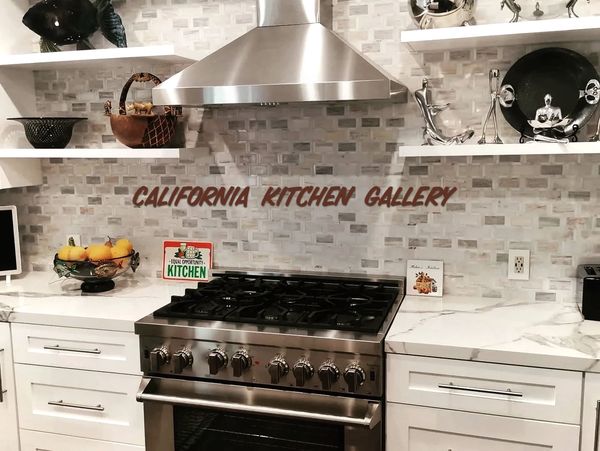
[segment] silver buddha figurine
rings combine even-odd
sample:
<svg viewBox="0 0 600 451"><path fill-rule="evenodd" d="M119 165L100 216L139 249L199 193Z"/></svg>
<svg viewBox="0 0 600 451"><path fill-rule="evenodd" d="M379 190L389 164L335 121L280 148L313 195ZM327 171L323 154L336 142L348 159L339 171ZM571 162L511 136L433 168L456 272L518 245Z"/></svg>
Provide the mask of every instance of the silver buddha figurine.
<svg viewBox="0 0 600 451"><path fill-rule="evenodd" d="M437 114L447 109L449 104L436 105L430 103L430 92L428 88L428 80L423 78L422 88L415 91L414 96L424 118L425 124L423 135L425 141L423 145L436 145L434 144L449 145L462 144L474 135L474 130L468 129L456 136L445 136L436 124L434 119Z"/></svg>

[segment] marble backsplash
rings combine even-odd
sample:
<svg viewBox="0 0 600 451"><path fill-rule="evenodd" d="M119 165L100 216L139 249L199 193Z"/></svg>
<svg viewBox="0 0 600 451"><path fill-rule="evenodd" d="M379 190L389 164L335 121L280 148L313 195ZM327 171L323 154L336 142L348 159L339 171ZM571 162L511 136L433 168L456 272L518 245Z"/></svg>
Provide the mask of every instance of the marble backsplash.
<svg viewBox="0 0 600 451"><path fill-rule="evenodd" d="M395 103L309 104L263 108L258 107L187 109L179 130L177 144L186 147L180 160L43 160L44 185L0 193L0 203L18 205L26 269L47 270L55 249L62 244L67 233L79 233L85 242L109 236L131 236L143 257L141 272L155 276L159 270L161 240L172 238L211 240L216 246L215 264L222 266L404 275L407 258L442 259L446 265L444 286L447 293L540 301L573 301L575 289L575 270L578 263L600 260L600 156L566 156L452 157L452 148L444 158L398 158L398 146L421 143L422 121L412 96ZM482 117L487 108L487 72L494 66L505 72L517 58L540 46L520 46L413 53L400 44L400 30L413 27L405 2L378 0L334 0L334 29L343 38L414 91L426 75L430 80L436 102L452 102L452 108L439 116L448 133L471 127L480 135ZM115 2L127 26L130 46L173 42L206 55L252 28L256 22L254 0L130 0ZM117 101L123 84L134 71L150 71L165 79L182 68L170 66L118 66L96 71L70 70L36 72L37 111L41 114L71 114L88 116L87 124L78 125L72 144L81 147L118 147L103 112L104 100ZM358 196L345 207L296 207L262 208L258 201L269 186L355 186L361 194L371 186L456 186L459 190L445 207L366 207ZM251 186L249 207L219 207L135 208L130 200L139 185L159 186ZM531 281L506 281L507 251L512 248L532 250ZM478 23L509 21L510 12L500 10L500 2L480 1L477 12ZM587 57L598 67L599 43L564 43ZM502 135L506 142L516 142L519 136L501 119ZM582 3L577 8L581 15L600 13L598 5ZM148 99L148 87L137 87L131 91L131 99ZM580 134L582 139L592 133L596 121ZM10 136L24 142L16 130ZM547 2L555 9L562 2Z"/></svg>

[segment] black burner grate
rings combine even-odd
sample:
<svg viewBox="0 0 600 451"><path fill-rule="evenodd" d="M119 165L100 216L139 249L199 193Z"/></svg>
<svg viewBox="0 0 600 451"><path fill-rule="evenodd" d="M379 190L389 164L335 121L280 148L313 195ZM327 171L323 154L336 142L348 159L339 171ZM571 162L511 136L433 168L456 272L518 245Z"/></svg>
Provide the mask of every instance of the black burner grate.
<svg viewBox="0 0 600 451"><path fill-rule="evenodd" d="M389 310L400 293L399 285L366 281L337 281L328 279L324 280L301 277L286 277L235 275L225 275L206 284L200 283L196 289L186 289L184 296L173 296L171 303L155 312L154 316L190 319L226 321L287 327L298 327L312 329L328 329L372 333L378 332Z"/></svg>

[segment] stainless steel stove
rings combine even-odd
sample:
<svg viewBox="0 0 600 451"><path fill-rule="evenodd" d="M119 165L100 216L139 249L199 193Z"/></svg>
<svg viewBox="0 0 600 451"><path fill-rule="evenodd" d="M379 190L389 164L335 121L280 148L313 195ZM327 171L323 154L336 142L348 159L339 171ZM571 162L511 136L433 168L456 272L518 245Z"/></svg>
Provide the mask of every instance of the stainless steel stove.
<svg viewBox="0 0 600 451"><path fill-rule="evenodd" d="M171 303L136 323L135 330L140 336L142 369L146 377L138 397L145 405L148 451L200 451L211 449L331 450L376 451L382 449L381 415L384 384L383 339L403 299L404 279L362 278L332 275L223 272L216 274L212 281L186 290L184 296L174 296ZM302 436L288 434L299 427L304 429ZM300 440L299 449L293 446L295 440Z"/></svg>

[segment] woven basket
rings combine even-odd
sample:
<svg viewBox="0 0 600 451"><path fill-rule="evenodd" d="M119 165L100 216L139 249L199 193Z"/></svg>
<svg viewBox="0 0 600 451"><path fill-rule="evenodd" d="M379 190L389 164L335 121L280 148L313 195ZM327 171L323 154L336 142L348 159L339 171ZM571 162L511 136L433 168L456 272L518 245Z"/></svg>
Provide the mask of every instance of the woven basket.
<svg viewBox="0 0 600 451"><path fill-rule="evenodd" d="M156 85L160 84L161 80L153 74L147 73L135 73L127 82L123 88L120 99L119 108L119 114L111 114L112 105L110 101L105 102L105 114L110 117L111 128L116 138L123 144L132 148L157 148L162 147L171 141L175 133L177 118L181 113L181 107L166 106L164 115L151 113L146 115L137 114L127 115L126 104L127 95L133 82L147 82L151 81Z"/></svg>

